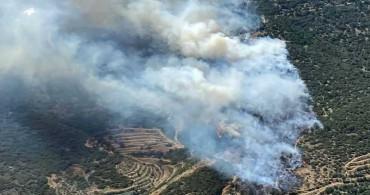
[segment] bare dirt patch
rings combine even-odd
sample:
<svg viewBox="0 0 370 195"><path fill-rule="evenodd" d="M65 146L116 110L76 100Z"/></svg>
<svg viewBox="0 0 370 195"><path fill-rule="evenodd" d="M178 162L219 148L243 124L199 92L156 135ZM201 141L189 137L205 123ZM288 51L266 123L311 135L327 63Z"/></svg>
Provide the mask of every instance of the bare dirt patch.
<svg viewBox="0 0 370 195"><path fill-rule="evenodd" d="M123 153L128 155L144 153L150 152L155 153L165 153L171 150L175 149L184 148L184 146L180 143L171 139L159 129L153 128L137 128L120 126L119 128L109 130L113 135L110 141L114 147Z"/></svg>

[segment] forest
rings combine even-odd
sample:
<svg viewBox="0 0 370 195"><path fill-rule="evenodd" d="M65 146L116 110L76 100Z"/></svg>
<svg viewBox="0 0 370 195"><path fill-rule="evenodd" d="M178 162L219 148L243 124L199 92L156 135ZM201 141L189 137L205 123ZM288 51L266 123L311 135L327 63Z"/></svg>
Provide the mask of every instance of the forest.
<svg viewBox="0 0 370 195"><path fill-rule="evenodd" d="M369 30L370 22L369 11L370 1L352 0L348 1L340 0L281 0L277 1L261 0L258 3L258 12L265 18L261 28L267 35L285 40L287 44L291 61L300 70L300 74L306 83L313 98L314 109L324 126L324 130L312 131L304 135L298 144L302 148L304 160L317 174L313 181L316 189L335 182L345 182L341 187L329 188L325 191L329 194L337 194L341 192L346 192L350 194L368 194L370 189L369 179L363 178L370 173L369 166L357 171L355 175L348 175L343 167L348 162L355 157L370 154L370 95L370 66L369 59L370 53Z"/></svg>
<svg viewBox="0 0 370 195"><path fill-rule="evenodd" d="M370 154L370 65L369 61L370 55L369 29L370 25L370 2L363 0L258 0L254 2L258 14L263 17L259 31L259 36L268 36L285 40L291 61L298 69L312 96L312 105L319 119L323 123L324 129L304 133L298 143L303 155L303 159L312 173L309 179L303 182L303 191L296 190L291 193L296 194L300 192L324 189L323 194L370 194L370 182L368 176L370 172L370 165L366 165L367 160L358 161L363 166L350 173L346 170L345 165L351 162L356 157ZM202 177L194 174L191 179L197 180ZM182 189L183 184L179 183L172 185ZM333 187L325 187L337 182L341 184Z"/></svg>
<svg viewBox="0 0 370 195"><path fill-rule="evenodd" d="M305 132L298 142L305 164L303 168L309 170L300 189L295 189L292 194L311 191L327 194L370 194L369 167L370 139L370 44L369 40L370 14L370 1L362 0L257 0L253 2L258 14L262 16L260 30L260 35L285 40L289 54L290 61L299 69L300 75L305 82L312 97L312 105L319 119L323 123L324 129ZM7 94L6 98L0 99L0 188L1 194L55 194L54 190L50 189L47 177L54 173L64 172L66 181L74 182L78 190L94 185L103 188L107 186L116 187L127 187L133 182L113 169L123 158L118 154L108 155L112 148L101 138L107 136L100 130L108 128L113 124L111 115L77 86L70 88L74 81L67 81L60 86L47 88L49 97L43 97L43 92L24 89L24 85L18 81L5 82L0 81L0 94ZM221 194L222 190L232 178L227 177L211 168L200 168L196 172L169 185L163 194ZM175 150L165 154L149 154L161 158L167 158L174 164L185 160L191 156L187 150ZM91 174L88 182L79 175L74 175L73 167L78 167ZM99 146L95 148L84 147L87 139L98 140ZM10 83L7 87L1 86Z"/></svg>

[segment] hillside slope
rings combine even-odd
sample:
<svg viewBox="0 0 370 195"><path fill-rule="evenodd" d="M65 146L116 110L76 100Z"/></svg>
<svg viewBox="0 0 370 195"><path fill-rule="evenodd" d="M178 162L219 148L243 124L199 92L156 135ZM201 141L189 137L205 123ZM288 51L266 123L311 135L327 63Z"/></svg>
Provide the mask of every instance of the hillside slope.
<svg viewBox="0 0 370 195"><path fill-rule="evenodd" d="M258 2L260 14L264 15L264 23L261 28L268 35L286 40L291 60L300 70L301 76L305 81L313 98L315 111L325 127L323 130L310 132L301 139L298 144L303 150L304 159L307 164L305 168L299 171L304 178L303 187L297 192L332 193L346 192L350 194L369 194L369 176L370 172L369 163L366 157L370 152L370 109L370 67L369 58L370 54L369 29L370 22L369 11L370 5L368 1L355 0L351 1L331 0L321 0L313 1L305 0L295 1L281 0L277 1L261 0ZM354 163L356 157L364 156L364 160ZM361 167L353 167L357 164Z"/></svg>

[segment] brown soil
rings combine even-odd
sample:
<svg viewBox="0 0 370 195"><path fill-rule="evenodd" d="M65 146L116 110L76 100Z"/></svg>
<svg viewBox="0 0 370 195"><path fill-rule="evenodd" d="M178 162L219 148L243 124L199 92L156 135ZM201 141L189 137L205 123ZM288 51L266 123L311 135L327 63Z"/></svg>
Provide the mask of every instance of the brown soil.
<svg viewBox="0 0 370 195"><path fill-rule="evenodd" d="M338 181L333 181L327 185L325 185L317 189L316 188L318 182L330 181L329 175L324 174L321 169L318 171L313 169L310 165L305 165L307 166L297 169L296 173L304 179L303 184L299 189L296 189L296 193L304 195L310 195L323 194L327 188L332 187L338 186L345 185L341 179L336 180ZM348 177L345 179L351 183L356 182L358 178L353 177L359 168L370 168L370 153L365 155L356 157L352 159L344 165L342 173ZM366 179L370 177L370 175L365 175Z"/></svg>
<svg viewBox="0 0 370 195"><path fill-rule="evenodd" d="M119 128L110 130L113 135L113 140L110 140L113 146L123 153L128 155L132 154L136 154L146 152L167 152L172 149L184 148L184 146L177 141L171 139L159 129L153 128L136 128L120 126Z"/></svg>

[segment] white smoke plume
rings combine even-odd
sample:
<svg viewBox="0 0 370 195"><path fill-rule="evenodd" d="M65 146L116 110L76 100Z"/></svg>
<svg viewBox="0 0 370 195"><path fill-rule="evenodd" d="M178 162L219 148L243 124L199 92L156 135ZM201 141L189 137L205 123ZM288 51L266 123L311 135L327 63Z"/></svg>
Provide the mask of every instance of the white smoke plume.
<svg viewBox="0 0 370 195"><path fill-rule="evenodd" d="M267 37L251 39L251 33L257 29L259 17L250 11L246 2L235 0L108 0L82 0L58 1L36 0L32 1L4 0L0 5L0 76L12 74L25 80L29 85L42 87L42 83L50 79L63 79L74 78L93 94L98 95L100 103L128 118L134 117L138 110L151 113L168 118L168 122L182 135L190 137L184 141L189 148L200 157L205 156L221 160L225 164L231 164L233 169L225 169L230 174L237 174L242 180L275 186L277 180L284 179L286 165L281 159L281 155L294 155L299 162L299 151L294 147L294 143L302 130L310 128L318 122L309 104L310 98L305 84L299 77L298 71L289 61L287 57L288 53L284 41Z"/></svg>

